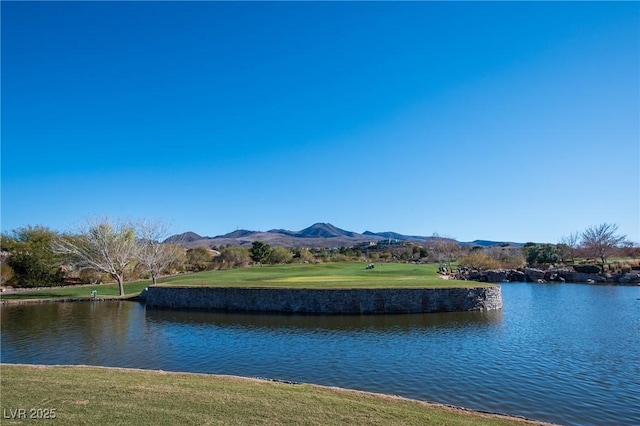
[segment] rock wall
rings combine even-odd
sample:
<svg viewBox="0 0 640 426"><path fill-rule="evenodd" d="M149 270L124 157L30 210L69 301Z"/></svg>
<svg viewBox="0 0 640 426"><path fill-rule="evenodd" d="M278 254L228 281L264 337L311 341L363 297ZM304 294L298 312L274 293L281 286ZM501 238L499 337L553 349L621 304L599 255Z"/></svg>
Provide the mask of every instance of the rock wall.
<svg viewBox="0 0 640 426"><path fill-rule="evenodd" d="M465 288L419 289L402 288L366 289L299 289L208 287L173 287L151 286L141 295L149 307L207 309L213 310L329 314L381 314L468 311L488 311L502 308L502 298L500 286L496 286Z"/></svg>

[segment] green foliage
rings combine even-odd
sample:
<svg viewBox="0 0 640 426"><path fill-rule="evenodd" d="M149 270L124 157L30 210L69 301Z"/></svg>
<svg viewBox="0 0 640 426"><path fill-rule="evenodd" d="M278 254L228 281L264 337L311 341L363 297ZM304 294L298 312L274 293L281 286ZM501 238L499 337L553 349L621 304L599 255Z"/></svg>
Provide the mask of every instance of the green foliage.
<svg viewBox="0 0 640 426"><path fill-rule="evenodd" d="M254 262L259 263L266 263L269 259L272 250L271 246L263 242L259 241L254 241L250 250L249 248L250 257Z"/></svg>
<svg viewBox="0 0 640 426"><path fill-rule="evenodd" d="M562 260L557 246L553 244L543 243L545 244L527 243L524 247L524 253L527 264L532 266L537 265L545 265L558 263Z"/></svg>
<svg viewBox="0 0 640 426"><path fill-rule="evenodd" d="M269 264L282 264L289 263L292 259L292 253L287 249L283 247L274 247L271 251L269 258Z"/></svg>
<svg viewBox="0 0 640 426"><path fill-rule="evenodd" d="M221 254L220 259L224 267L234 268L235 267L240 267L248 265L251 261L250 252L247 248L239 246L228 246L220 250Z"/></svg>
<svg viewBox="0 0 640 426"><path fill-rule="evenodd" d="M412 254L413 259L428 258L429 254L428 250L424 247L420 246L413 246L412 249Z"/></svg>
<svg viewBox="0 0 640 426"><path fill-rule="evenodd" d="M64 282L61 270L62 258L52 250L52 244L57 234L45 227L37 226L29 226L14 230L8 234L3 234L0 240L1 249L8 252L5 261L9 268L3 275L3 282L6 273L7 283L17 287L44 287L60 285Z"/></svg>
<svg viewBox="0 0 640 426"><path fill-rule="evenodd" d="M316 260L315 256L311 252L310 250L303 248L297 247L293 249L293 257L294 261L301 263L315 262Z"/></svg>
<svg viewBox="0 0 640 426"><path fill-rule="evenodd" d="M187 251L186 256L186 260L188 265L188 269L195 272L209 269L211 264L212 256L211 252L208 248L204 247L196 247Z"/></svg>

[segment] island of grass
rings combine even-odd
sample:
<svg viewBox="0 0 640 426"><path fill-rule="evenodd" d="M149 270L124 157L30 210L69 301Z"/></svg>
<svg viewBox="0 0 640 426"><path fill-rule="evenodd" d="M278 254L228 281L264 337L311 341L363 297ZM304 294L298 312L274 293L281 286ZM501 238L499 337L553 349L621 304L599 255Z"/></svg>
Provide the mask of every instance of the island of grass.
<svg viewBox="0 0 640 426"><path fill-rule="evenodd" d="M394 263L376 264L372 267L356 262L339 263L263 266L178 276L165 279L157 285L151 287L141 295L149 307L208 309L226 311L244 311L323 314L363 314L412 313L463 311L482 311L498 309L502 306L500 288L492 285L470 285L466 281L444 280L437 274L435 265L425 265Z"/></svg>
<svg viewBox="0 0 640 426"><path fill-rule="evenodd" d="M318 312L311 310L296 310L297 302L274 308L276 312L339 313L390 313L389 291L393 290L410 295L413 302L419 301L420 305L411 309L400 301L395 313L499 309L501 305L500 289L490 284L473 283L470 287L470 281L444 280L437 272L437 265L393 263L376 263L372 268L361 262L342 262L334 263L274 265L256 265L252 267L182 274L161 279L157 287L167 288L219 288L217 296L212 293L200 295L211 300L221 300L220 294L232 292L234 288L243 290L241 296L235 295L235 299L251 301L246 296L264 289L263 296L274 289L299 290L344 290L333 294L338 297L338 303L329 304L336 308L332 311L323 308ZM135 298L150 285L150 281L125 282L125 296L119 297L117 284L108 284L66 287L53 287L30 291L22 291L11 294L2 294L2 304L59 301L116 300ZM153 300L146 300L149 306L184 308L196 308L245 311L250 310L264 310L262 306L213 306L202 303L194 304L191 296L187 297L171 297L172 301L154 304ZM369 297L368 306L352 299L367 293ZM418 289L429 290L428 295L416 293ZM349 304L344 312L337 305ZM284 292L299 296L301 292ZM176 304L176 300L182 300L182 304Z"/></svg>
<svg viewBox="0 0 640 426"><path fill-rule="evenodd" d="M3 414L3 424L22 424L26 422L55 422L61 424L198 424L266 424L270 425L291 424L324 425L337 424L360 425L510 425L541 424L516 418L475 412L402 398L307 384L290 384L249 378L111 368L75 366L33 366L1 364L0 371L2 378L2 397L0 404Z"/></svg>

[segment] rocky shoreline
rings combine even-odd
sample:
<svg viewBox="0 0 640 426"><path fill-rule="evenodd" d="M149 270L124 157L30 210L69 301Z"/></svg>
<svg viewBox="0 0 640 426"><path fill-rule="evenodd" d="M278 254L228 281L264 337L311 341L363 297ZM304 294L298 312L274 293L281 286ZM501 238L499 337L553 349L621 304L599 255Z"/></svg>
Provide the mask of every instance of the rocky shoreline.
<svg viewBox="0 0 640 426"><path fill-rule="evenodd" d="M522 269L499 269L479 271L474 270L460 271L455 276L456 279L484 282L496 283L503 282L523 282L546 283L579 283L598 284L621 285L640 285L640 271L633 271L630 273L608 274L585 273L576 271L572 268L552 268L545 270L533 268L526 268Z"/></svg>

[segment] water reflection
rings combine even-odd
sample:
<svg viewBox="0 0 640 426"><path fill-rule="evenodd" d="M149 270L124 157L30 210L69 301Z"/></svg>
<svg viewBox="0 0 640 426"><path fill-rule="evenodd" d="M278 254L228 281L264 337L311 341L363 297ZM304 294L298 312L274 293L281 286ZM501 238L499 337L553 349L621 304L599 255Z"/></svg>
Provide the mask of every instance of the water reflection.
<svg viewBox="0 0 640 426"><path fill-rule="evenodd" d="M201 311L171 310L146 307L146 320L152 323L176 323L188 325L223 327L235 327L251 329L261 328L272 329L286 328L297 329L301 331L308 330L346 331L351 332L392 333L410 332L417 329L462 328L476 328L481 329L499 326L502 321L502 311L415 314L379 315L286 315L266 313L228 313Z"/></svg>

